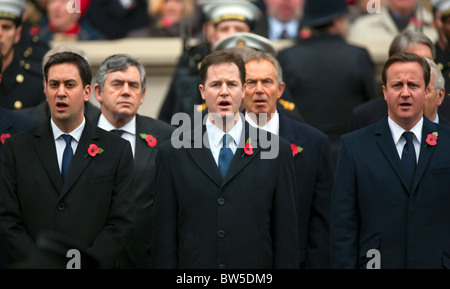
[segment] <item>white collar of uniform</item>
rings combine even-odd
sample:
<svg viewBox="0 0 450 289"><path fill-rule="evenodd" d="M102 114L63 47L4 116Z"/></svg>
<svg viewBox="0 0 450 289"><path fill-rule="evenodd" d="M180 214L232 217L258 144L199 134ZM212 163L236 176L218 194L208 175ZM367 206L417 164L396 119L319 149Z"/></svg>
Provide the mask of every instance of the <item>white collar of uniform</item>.
<svg viewBox="0 0 450 289"><path fill-rule="evenodd" d="M269 121L263 126L262 127L257 124L248 114L246 110L245 115L245 119L248 123L254 127L262 129L267 131L276 135L279 135L279 114L276 110Z"/></svg>
<svg viewBox="0 0 450 289"><path fill-rule="evenodd" d="M210 121L209 117L207 117L206 124L206 128L208 136L209 143L213 145L214 147L218 148L222 148L222 139L225 133L224 131L220 129L216 126ZM239 118L237 122L227 133L228 134L233 138L234 145L237 146L237 143L240 139L242 131L242 121L240 116L239 114Z"/></svg>
<svg viewBox="0 0 450 289"><path fill-rule="evenodd" d="M83 119L81 124L75 129L67 134L71 135L73 139L75 139L78 143L80 139L85 126L85 118L83 115ZM54 122L51 118L51 125L54 137L54 140L58 139L61 135L66 134L66 133L61 130Z"/></svg>
<svg viewBox="0 0 450 289"><path fill-rule="evenodd" d="M396 123L389 117L388 118L388 122L393 139L395 144L397 144L402 136L402 135L405 130ZM419 144L421 143L422 134L423 120L423 116L418 123L410 130L414 135Z"/></svg>
<svg viewBox="0 0 450 289"><path fill-rule="evenodd" d="M106 118L103 114L101 114L98 123L98 127L99 127L105 130L110 131L114 129L119 129L123 130L128 133L132 135L135 135L136 133L136 115L126 124L123 127L119 128L114 127Z"/></svg>

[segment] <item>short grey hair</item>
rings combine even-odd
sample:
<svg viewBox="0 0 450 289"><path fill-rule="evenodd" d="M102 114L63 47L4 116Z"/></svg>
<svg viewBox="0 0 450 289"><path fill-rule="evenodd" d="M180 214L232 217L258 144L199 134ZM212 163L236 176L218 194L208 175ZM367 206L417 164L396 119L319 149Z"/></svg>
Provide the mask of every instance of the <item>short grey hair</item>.
<svg viewBox="0 0 450 289"><path fill-rule="evenodd" d="M266 53L262 51L255 50L253 53L251 53L243 55L243 59L246 64L251 61L255 60L257 61L262 60L266 60L270 62L275 68L276 75L277 79L277 84L279 85L283 82L282 73L282 68L276 57L269 53Z"/></svg>
<svg viewBox="0 0 450 289"><path fill-rule="evenodd" d="M391 43L389 49L389 57L398 52L402 52L406 50L409 46L417 44L422 44L427 46L430 48L433 59L436 57L436 53L434 44L432 40L427 36L424 33L408 29L403 31L396 36Z"/></svg>
<svg viewBox="0 0 450 289"><path fill-rule="evenodd" d="M127 54L115 54L106 58L102 63L100 67L97 72L95 80L99 87L101 91L103 91L106 79L108 73L119 71L123 71L127 70L131 66L135 66L138 70L140 75L141 85L141 92L143 93L146 87L146 74L144 66L138 60Z"/></svg>
<svg viewBox="0 0 450 289"><path fill-rule="evenodd" d="M445 88L445 80L440 69L433 60L431 60L427 58L425 58L430 66L431 70L431 72L434 76L435 77L435 81L434 85L436 90L441 90L439 89Z"/></svg>

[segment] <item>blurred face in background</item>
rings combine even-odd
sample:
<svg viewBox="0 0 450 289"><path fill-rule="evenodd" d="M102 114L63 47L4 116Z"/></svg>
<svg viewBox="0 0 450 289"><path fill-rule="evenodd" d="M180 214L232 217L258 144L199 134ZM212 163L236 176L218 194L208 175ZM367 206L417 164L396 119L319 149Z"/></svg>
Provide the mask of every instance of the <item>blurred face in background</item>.
<svg viewBox="0 0 450 289"><path fill-rule="evenodd" d="M49 0L47 6L47 13L49 24L55 31L59 32L63 32L68 30L74 26L78 21L80 17L78 13L69 13L68 6L69 0Z"/></svg>
<svg viewBox="0 0 450 289"><path fill-rule="evenodd" d="M171 23L178 23L182 21L185 4L185 0L161 0L164 2L161 7L161 17L166 19Z"/></svg>
<svg viewBox="0 0 450 289"><path fill-rule="evenodd" d="M226 20L228 21L223 21L217 24L215 29L216 33L215 39L217 41L225 37L236 33L243 32L250 32L250 26L245 22L237 20Z"/></svg>
<svg viewBox="0 0 450 289"><path fill-rule="evenodd" d="M16 27L15 23L11 20L4 19L0 19L0 50L3 57L3 66L2 71L5 70L12 61L14 56L14 45L18 43L20 39L21 35L22 26Z"/></svg>
<svg viewBox="0 0 450 289"><path fill-rule="evenodd" d="M304 0L264 0L266 8L267 14L271 17L273 17L281 22L286 23L291 21L295 19L300 20L302 16L303 12Z"/></svg>

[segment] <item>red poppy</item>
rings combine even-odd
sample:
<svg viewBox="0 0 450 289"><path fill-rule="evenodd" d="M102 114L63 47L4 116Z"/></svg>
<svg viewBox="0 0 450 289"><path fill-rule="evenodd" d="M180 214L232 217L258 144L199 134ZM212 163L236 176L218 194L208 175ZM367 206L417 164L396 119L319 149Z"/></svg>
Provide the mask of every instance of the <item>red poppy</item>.
<svg viewBox="0 0 450 289"><path fill-rule="evenodd" d="M299 33L299 37L303 39L305 39L310 38L312 34L311 30L307 27L306 27L302 29L301 29Z"/></svg>
<svg viewBox="0 0 450 289"><path fill-rule="evenodd" d="M426 143L431 146L433 146L437 144L437 140L438 138L435 134L431 133L433 134L428 134L426 139Z"/></svg>
<svg viewBox="0 0 450 289"><path fill-rule="evenodd" d="M157 143L157 139L155 138L151 135L147 135L145 139L149 147L155 147Z"/></svg>
<svg viewBox="0 0 450 289"><path fill-rule="evenodd" d="M12 136L8 133L3 133L2 135L1 133L0 140L2 144L4 144L6 139L11 137Z"/></svg>
<svg viewBox="0 0 450 289"><path fill-rule="evenodd" d="M422 20L418 18L414 17L410 17L410 21L408 21L418 27L421 27L422 25Z"/></svg>
<svg viewBox="0 0 450 289"><path fill-rule="evenodd" d="M88 149L88 154L92 156L92 157L96 156L99 152L99 149L97 145L93 144L91 144Z"/></svg>
<svg viewBox="0 0 450 289"><path fill-rule="evenodd" d="M254 154L253 153L253 148L249 142L248 141L245 145L244 150L245 154L250 155Z"/></svg>
<svg viewBox="0 0 450 289"><path fill-rule="evenodd" d="M304 149L300 146L294 145L296 144L291 144L291 148L293 153L293 157L294 156L302 152L303 150Z"/></svg>

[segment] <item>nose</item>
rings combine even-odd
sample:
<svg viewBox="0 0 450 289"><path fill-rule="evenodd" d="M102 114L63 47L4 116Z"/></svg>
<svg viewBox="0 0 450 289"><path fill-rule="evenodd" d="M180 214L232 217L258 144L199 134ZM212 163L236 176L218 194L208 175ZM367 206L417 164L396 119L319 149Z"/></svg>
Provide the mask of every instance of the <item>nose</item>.
<svg viewBox="0 0 450 289"><path fill-rule="evenodd" d="M405 83L402 88L401 92L401 96L408 97L406 96L410 96L410 91L408 86L409 85Z"/></svg>
<svg viewBox="0 0 450 289"><path fill-rule="evenodd" d="M64 97L66 95L65 90L64 84L60 84L57 91L57 96L60 97Z"/></svg>
<svg viewBox="0 0 450 289"><path fill-rule="evenodd" d="M219 92L221 96L227 96L229 93L228 87L226 83L223 83L221 86L220 91L221 92Z"/></svg>

